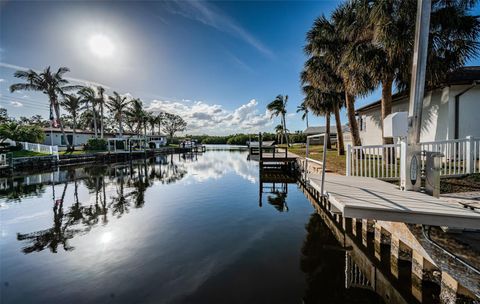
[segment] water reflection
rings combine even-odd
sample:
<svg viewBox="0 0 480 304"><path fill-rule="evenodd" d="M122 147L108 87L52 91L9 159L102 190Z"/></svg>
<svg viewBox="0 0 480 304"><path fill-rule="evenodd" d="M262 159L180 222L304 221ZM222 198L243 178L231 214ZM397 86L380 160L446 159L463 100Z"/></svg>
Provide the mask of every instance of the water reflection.
<svg viewBox="0 0 480 304"><path fill-rule="evenodd" d="M337 240L323 219L317 212L311 215L306 227L307 234L301 250L302 254L300 264L300 268L304 272L307 283L304 299L304 303L383 303L380 297L374 292L365 276L357 266L349 253L352 249L351 247L342 247ZM345 271L339 271L338 265L345 264ZM353 278L349 275L353 269L355 269Z"/></svg>
<svg viewBox="0 0 480 304"><path fill-rule="evenodd" d="M23 197L38 195L45 192L46 187L51 187L52 197L52 228L26 233L17 233L17 239L26 245L21 250L27 254L48 249L55 254L60 248L69 252L75 248L68 243L75 236L87 233L98 224L105 225L109 223L109 215L119 219L133 208L142 208L145 203L145 191L156 182L164 184L174 183L184 178L187 173L187 168L177 161L173 161L173 155L169 156L161 156L134 162L124 165L99 165L68 169L54 173L28 176L22 179L13 179L8 182L9 187L2 190L1 197L7 202L21 201ZM80 183L89 191L88 201L81 202L78 193L78 188ZM65 196L69 187L73 187L73 201L66 201ZM192 158L180 156L180 160L192 160Z"/></svg>

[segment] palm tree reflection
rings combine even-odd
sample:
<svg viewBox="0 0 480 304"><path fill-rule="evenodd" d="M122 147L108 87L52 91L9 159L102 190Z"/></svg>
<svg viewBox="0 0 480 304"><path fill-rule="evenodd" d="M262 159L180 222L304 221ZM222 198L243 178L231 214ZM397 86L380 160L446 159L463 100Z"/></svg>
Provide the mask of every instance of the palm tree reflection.
<svg viewBox="0 0 480 304"><path fill-rule="evenodd" d="M128 165L94 166L69 170L60 183L63 187L60 198L55 199L55 184L59 185L58 181L52 181L53 203L53 224L51 228L29 233L17 233L17 239L27 244L21 249L25 254L42 251L48 248L51 252L56 253L59 247L67 251L75 249L68 242L76 236L87 233L98 224L105 225L109 223L109 215L119 218L128 213L133 208L142 208L145 204L145 193L156 181L166 184L173 183L183 178L187 173L186 167L174 161L172 156L169 161L164 157L133 162ZM22 197L24 188L30 193L32 187L12 187L3 192L2 196ZM86 202L80 202L78 188L81 182L89 192L90 200ZM73 203L65 202L68 187L73 184ZM32 188L36 190L43 188L36 185Z"/></svg>

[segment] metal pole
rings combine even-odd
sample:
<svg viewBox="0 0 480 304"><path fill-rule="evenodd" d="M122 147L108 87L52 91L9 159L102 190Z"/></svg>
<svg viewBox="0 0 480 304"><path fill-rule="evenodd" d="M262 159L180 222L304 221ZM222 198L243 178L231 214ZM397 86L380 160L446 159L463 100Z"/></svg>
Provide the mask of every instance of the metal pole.
<svg viewBox="0 0 480 304"><path fill-rule="evenodd" d="M324 184L326 167L326 163L327 147L327 137L330 134L324 133L324 139L323 150L322 169L321 189L321 195L323 198L324 194Z"/></svg>
<svg viewBox="0 0 480 304"><path fill-rule="evenodd" d="M415 144L420 142L421 126L422 113L424 93L425 79L428 50L429 31L431 7L431 0L418 0L415 35L413 60L411 82L410 86L409 119L409 143Z"/></svg>
<svg viewBox="0 0 480 304"><path fill-rule="evenodd" d="M306 154L305 161L304 176L305 182L307 182L308 166L309 149L309 143L310 139L307 135L306 148Z"/></svg>
<svg viewBox="0 0 480 304"><path fill-rule="evenodd" d="M405 190L420 190L421 181L420 174L420 149L419 145L420 141L423 104L425 85L426 66L428 53L429 31L431 7L431 0L418 0L415 34L413 59L412 64L412 73L410 86L409 105L408 130L407 161L404 169L406 173L405 178L401 183L406 185Z"/></svg>

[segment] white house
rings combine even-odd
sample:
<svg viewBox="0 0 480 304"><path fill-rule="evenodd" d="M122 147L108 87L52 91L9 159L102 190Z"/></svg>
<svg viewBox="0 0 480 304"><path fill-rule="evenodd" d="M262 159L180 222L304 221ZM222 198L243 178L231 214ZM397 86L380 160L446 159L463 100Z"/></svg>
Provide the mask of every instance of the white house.
<svg viewBox="0 0 480 304"><path fill-rule="evenodd" d="M94 136L94 132L87 130L75 130L75 138L73 135L73 129L65 128L64 130L68 139L70 143L72 143L76 146L82 146L88 142L88 140ZM45 135L45 139L43 144L48 145L52 145L62 147L66 147L66 144L60 128L44 128ZM167 144L167 135L147 135L147 140L150 147L154 148L158 148ZM106 139L116 137L118 134L110 133L105 133L104 136ZM133 133L124 132L124 138L126 139L137 135Z"/></svg>
<svg viewBox="0 0 480 304"><path fill-rule="evenodd" d="M323 136L325 133L326 127L324 126L313 126L306 128L303 132L304 134L308 136L315 135L322 135L322 136L314 138L313 137L310 141L311 144L323 144ZM346 145L351 143L351 141L350 130L348 126L344 125L342 125L343 137L345 146ZM331 143L336 143L337 141L337 130L335 125L331 125L330 128L330 137Z"/></svg>
<svg viewBox="0 0 480 304"><path fill-rule="evenodd" d="M75 139L73 136L73 129L65 128L64 130L68 139L70 143L72 143L76 146L80 146L86 144L88 140L93 137L94 133L93 131L81 130L75 130ZM52 145L62 147L66 147L67 145L65 141L60 128L44 128L45 135L45 139L43 144L48 145ZM111 138L111 135L107 136Z"/></svg>
<svg viewBox="0 0 480 304"><path fill-rule="evenodd" d="M464 138L468 136L480 137L480 66L471 66L462 68L450 74L447 81L439 87L432 90L426 91L423 103L421 142L435 141ZM381 101L379 100L362 107L356 110L362 145L377 145L382 144L381 115ZM402 92L394 95L392 103L392 112L408 112L408 92ZM479 81L479 85L475 84Z"/></svg>

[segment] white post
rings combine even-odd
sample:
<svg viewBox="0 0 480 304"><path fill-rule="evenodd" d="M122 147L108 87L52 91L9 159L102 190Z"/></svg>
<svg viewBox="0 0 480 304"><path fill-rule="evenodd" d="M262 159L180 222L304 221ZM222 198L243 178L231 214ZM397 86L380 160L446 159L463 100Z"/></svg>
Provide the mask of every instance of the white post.
<svg viewBox="0 0 480 304"><path fill-rule="evenodd" d="M307 181L308 167L308 160L307 160L309 156L309 138L307 135L306 148L305 165L304 171L305 169L304 176L305 182Z"/></svg>
<svg viewBox="0 0 480 304"><path fill-rule="evenodd" d="M474 163L476 160L475 161L474 148L473 150L474 144L474 140L472 136L467 136L466 139L467 139L466 144L466 173L469 174L473 173L474 169Z"/></svg>
<svg viewBox="0 0 480 304"><path fill-rule="evenodd" d="M37 152L41 152L40 144L37 143L37 148L36 146Z"/></svg>
<svg viewBox="0 0 480 304"><path fill-rule="evenodd" d="M407 184L407 145L408 147L407 138L403 136L400 140L400 188L405 191Z"/></svg>
<svg viewBox="0 0 480 304"><path fill-rule="evenodd" d="M53 155L53 146L49 146L49 150L51 155Z"/></svg>
<svg viewBox="0 0 480 304"><path fill-rule="evenodd" d="M346 176L351 176L351 172L352 158L351 154L352 148L351 144L347 144L347 148L346 169Z"/></svg>

